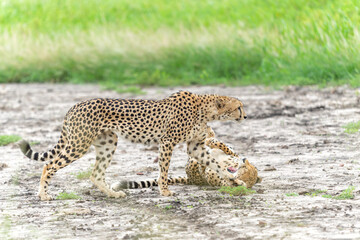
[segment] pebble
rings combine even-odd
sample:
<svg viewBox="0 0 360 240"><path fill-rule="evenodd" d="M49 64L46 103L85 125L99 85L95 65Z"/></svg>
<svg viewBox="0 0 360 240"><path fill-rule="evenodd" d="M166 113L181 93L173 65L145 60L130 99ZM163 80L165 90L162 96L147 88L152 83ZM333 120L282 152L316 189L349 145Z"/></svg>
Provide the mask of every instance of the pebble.
<svg viewBox="0 0 360 240"><path fill-rule="evenodd" d="M264 171L276 171L277 169L275 167L271 166L266 168L265 167Z"/></svg>

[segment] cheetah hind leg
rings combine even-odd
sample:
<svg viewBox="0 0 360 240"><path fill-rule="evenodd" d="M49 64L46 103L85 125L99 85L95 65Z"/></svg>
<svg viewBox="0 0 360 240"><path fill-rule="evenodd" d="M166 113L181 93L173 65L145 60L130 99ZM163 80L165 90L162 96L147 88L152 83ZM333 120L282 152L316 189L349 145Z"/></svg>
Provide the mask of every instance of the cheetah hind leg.
<svg viewBox="0 0 360 240"><path fill-rule="evenodd" d="M91 175L90 179L97 188L104 193L109 197L118 198L126 197L125 193L121 191L116 192L112 190L109 186L105 181L105 172L112 159L112 157L116 149L117 145L117 141L118 139L116 133L110 132L105 132L100 135L93 143L95 147L96 151L96 160L94 168Z"/></svg>

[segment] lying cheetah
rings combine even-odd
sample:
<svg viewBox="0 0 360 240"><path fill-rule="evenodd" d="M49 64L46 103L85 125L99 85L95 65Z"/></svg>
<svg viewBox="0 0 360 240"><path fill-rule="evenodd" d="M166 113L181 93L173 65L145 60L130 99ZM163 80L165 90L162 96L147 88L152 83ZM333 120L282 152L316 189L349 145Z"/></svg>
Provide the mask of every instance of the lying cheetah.
<svg viewBox="0 0 360 240"><path fill-rule="evenodd" d="M258 176L257 170L254 166L250 164L248 160L244 158L243 160L243 164L240 163L238 158L231 156L227 155L222 151L218 149L213 149L215 150L211 150L211 155L219 161L227 161L231 162L235 166L241 165L237 174L236 179L232 182L226 181L219 176L215 171L209 168L203 168L194 158L190 158L186 165L185 171L187 176L185 177L178 177L172 178L171 176L168 180L169 185L183 184L188 185L209 185L214 187L223 186L244 186L250 188L256 184L261 182L262 178ZM154 186L158 186L158 182L156 178L151 180L139 181L125 181L117 182L111 185L111 190L118 191L122 189L131 189L148 188Z"/></svg>
<svg viewBox="0 0 360 240"><path fill-rule="evenodd" d="M239 122L246 118L242 102L236 98L214 95L199 95L184 91L180 91L162 100L155 101L151 100L100 99L93 99L76 104L68 112L65 117L60 138L57 144L50 150L46 152L34 152L26 140L20 143L21 151L29 158L33 160L50 161L44 166L40 182L39 194L40 200L52 200L51 196L47 194L49 181L57 171L82 157L88 150L91 145L95 145L96 155L96 161L90 179L99 189L109 197L126 197L125 193L112 191L105 181L105 171L111 160L117 146L118 135L135 143L154 144L159 144L159 159L160 175L158 181L160 193L164 196L171 196L172 192L168 191L168 170L173 149L178 143L187 142L187 154L194 158L203 166L207 166L215 171L224 179L231 182L236 178L237 172L226 166L212 157L205 144L208 122L216 120L234 120Z"/></svg>
<svg viewBox="0 0 360 240"><path fill-rule="evenodd" d="M262 178L258 176L258 171L253 165L252 166L246 158L242 159L243 164L242 164L239 156L231 149L221 142L214 138L214 133L210 127L208 127L208 132L206 141L206 145L211 148L210 153L216 160L223 163L231 169L231 166L237 166L241 164L239 171L237 173L237 178L232 182L225 181L213 170L207 167L206 168L199 164L196 159L189 157L185 170L187 177L168 178L168 184L171 185L179 184L194 185L208 185L216 187L217 186L234 186L241 185L250 188L257 183L261 183ZM158 185L156 179L151 180L139 181L123 181L112 184L111 189L118 191L122 189L131 189L146 188Z"/></svg>

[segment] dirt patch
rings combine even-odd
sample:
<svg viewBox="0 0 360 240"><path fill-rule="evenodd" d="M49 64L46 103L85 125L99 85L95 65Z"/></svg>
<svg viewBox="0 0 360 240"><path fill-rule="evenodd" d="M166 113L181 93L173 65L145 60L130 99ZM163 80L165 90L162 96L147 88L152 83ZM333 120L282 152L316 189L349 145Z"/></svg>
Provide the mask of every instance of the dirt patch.
<svg viewBox="0 0 360 240"><path fill-rule="evenodd" d="M5 168L9 166L8 165L4 163L0 163L0 171Z"/></svg>
<svg viewBox="0 0 360 240"><path fill-rule="evenodd" d="M213 93L238 97L243 100L249 118L240 125L232 122L215 122L211 124L219 138L230 145L258 168L263 181L252 188L258 192L252 195L237 197L221 194L216 188L192 186L174 186L170 188L178 194L174 197L160 197L157 189L129 190L127 199L108 199L91 184L90 180L77 179L77 173L88 171L95 160L93 150L83 158L58 172L50 183L50 191L54 196L63 191L72 192L82 198L78 200L56 200L49 202L39 202L36 193L43 164L25 159L15 144L0 147L0 162L8 166L1 169L0 190L0 238L27 239L71 239L75 238L98 239L299 239L359 238L360 234L360 134L345 134L342 126L349 122L360 120L359 98L355 90L343 87L327 89L289 87L281 91L275 91L260 87L229 88L225 87L188 87L190 91L197 93ZM146 88L147 96L134 96L101 90L94 85L0 85L0 134L15 134L37 144L33 149L42 150L50 148L57 142L63 117L69 108L77 102L94 97L136 98L157 99L165 97L179 89ZM120 140L113 162L106 172L109 184L124 179L145 179L157 177L157 149L148 148ZM171 175L185 175L184 169L187 158L184 145L178 145L174 153L170 169ZM356 186L354 199L340 200L322 197L322 191L329 195L337 195L350 186Z"/></svg>

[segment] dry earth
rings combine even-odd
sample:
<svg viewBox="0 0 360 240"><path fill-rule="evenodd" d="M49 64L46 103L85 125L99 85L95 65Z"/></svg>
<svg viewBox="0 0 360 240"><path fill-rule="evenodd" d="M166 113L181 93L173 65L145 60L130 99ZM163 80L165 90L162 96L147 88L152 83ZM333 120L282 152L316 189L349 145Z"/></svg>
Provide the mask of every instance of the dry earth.
<svg viewBox="0 0 360 240"><path fill-rule="evenodd" d="M360 239L360 133L350 134L344 133L342 126L349 122L360 120L360 99L357 90L344 87L323 89L290 87L277 91L261 87L185 87L196 93L213 93L238 97L243 100L249 118L241 124L230 122L216 122L211 124L220 139L227 143L257 166L263 179L262 183L254 186L256 194L238 197L221 194L214 188L194 186L174 186L170 188L178 194L174 197L160 197L157 189L130 190L126 199L108 199L92 185L89 179L79 180L75 175L89 170L94 161L93 150L80 160L58 172L50 183L50 192L55 196L63 191L77 193L81 200L56 200L49 202L40 202L36 194L43 164L26 159L14 143L0 148L0 239L7 239L300 239ZM0 135L16 134L34 143L34 149L39 151L52 147L57 140L63 117L69 108L75 103L89 98L102 97L161 99L178 90L154 88L146 89L147 94L143 96L134 96L107 91L91 85L0 85ZM120 140L114 159L107 172L107 180L111 183L123 179L145 179L157 177L156 150ZM186 161L185 146L181 145L176 148L171 164L171 175L183 175ZM336 195L351 186L355 186L354 199L339 200L307 195L315 190L327 190L327 194Z"/></svg>

